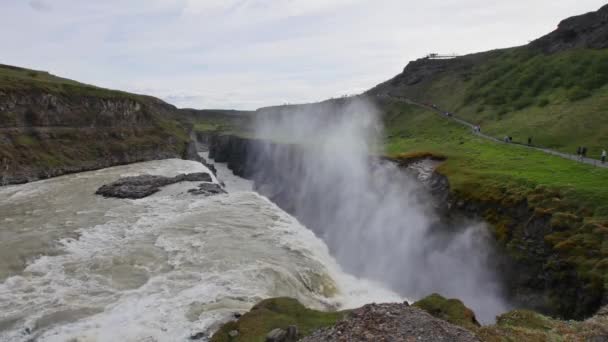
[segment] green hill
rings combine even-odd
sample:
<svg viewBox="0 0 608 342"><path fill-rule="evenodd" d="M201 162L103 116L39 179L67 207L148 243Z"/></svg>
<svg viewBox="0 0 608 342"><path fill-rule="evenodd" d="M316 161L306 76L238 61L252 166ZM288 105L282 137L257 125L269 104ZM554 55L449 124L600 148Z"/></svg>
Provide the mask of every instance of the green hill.
<svg viewBox="0 0 608 342"><path fill-rule="evenodd" d="M389 94L407 97L417 101L436 105L482 127L483 131L498 138L508 135L513 137L515 141L524 142L531 136L535 144L574 154L578 146L588 146L589 156L598 157L602 149L608 149L608 38L608 5L595 12L567 19L560 23L557 30L525 46L499 50L442 60L425 58L410 63L400 75L366 92L372 95Z"/></svg>

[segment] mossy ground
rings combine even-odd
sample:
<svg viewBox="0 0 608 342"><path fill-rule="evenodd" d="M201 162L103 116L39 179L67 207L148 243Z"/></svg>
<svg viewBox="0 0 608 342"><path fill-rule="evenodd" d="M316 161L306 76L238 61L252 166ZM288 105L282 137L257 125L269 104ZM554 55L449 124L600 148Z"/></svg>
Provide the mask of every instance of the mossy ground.
<svg viewBox="0 0 608 342"><path fill-rule="evenodd" d="M586 321L565 321L553 319L529 310L514 310L498 316L495 325L481 326L476 323L473 312L464 305L459 299L447 299L437 294L433 294L413 304L436 317L467 329L477 334L482 341L495 342L544 341L548 342L585 341L594 336L604 336L608 329L606 317L599 317Z"/></svg>
<svg viewBox="0 0 608 342"><path fill-rule="evenodd" d="M413 305L426 311L436 317L447 321L453 324L464 327L470 330L474 330L480 327L480 326L476 319L474 312L468 308L458 299L447 299L438 294L433 294L428 296L413 304Z"/></svg>
<svg viewBox="0 0 608 342"><path fill-rule="evenodd" d="M254 306L249 312L245 314L236 321L227 323L220 328L213 336L211 342L230 342L234 341L249 342L264 342L267 334L272 330L276 328L286 329L289 325L297 325L299 332L299 337L307 336L317 329L335 324L339 320L347 313L343 311L339 312L325 312L309 309L304 306L296 300L291 298L271 298L263 301ZM240 332L237 337L231 337L228 333L233 330Z"/></svg>

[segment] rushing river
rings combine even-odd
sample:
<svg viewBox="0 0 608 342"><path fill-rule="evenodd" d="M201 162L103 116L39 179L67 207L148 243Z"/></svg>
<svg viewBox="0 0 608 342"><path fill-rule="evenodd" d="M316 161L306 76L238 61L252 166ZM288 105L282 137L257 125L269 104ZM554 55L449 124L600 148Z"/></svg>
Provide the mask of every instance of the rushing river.
<svg viewBox="0 0 608 342"><path fill-rule="evenodd" d="M403 300L380 285L346 275L330 255L324 243L294 219L265 198L251 191L250 182L231 175L221 164L217 176L226 183L228 194L201 198L187 193L197 183L181 183L169 186L158 193L140 200L108 199L93 195L97 188L122 176L148 174L171 176L181 173L209 171L201 163L174 159L148 162L65 176L27 184L0 188L0 341L185 341L193 334L211 331L236 312L243 312L261 299L278 296L292 296L309 306L324 309L354 307L370 302Z"/></svg>

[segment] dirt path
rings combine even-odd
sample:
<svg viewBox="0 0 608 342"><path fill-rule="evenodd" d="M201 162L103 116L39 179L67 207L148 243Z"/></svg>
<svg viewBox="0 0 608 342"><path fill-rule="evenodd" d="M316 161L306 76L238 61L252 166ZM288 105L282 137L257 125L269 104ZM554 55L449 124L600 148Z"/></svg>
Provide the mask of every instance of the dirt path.
<svg viewBox="0 0 608 342"><path fill-rule="evenodd" d="M591 158L584 158L581 160L577 155L565 153L550 149L537 146L531 146L518 143L507 143L502 140L483 133L474 132L475 125L460 118L456 117L452 112L450 116L445 115L446 111L436 107L417 102L407 98L388 95L377 95L377 97L384 98L388 98L397 101L399 101L418 106L438 113L444 117L452 120L471 129L472 134L474 134L485 139L504 144L508 144L518 146L524 148L532 149L544 152L548 154L575 161L580 162L598 167L608 168L608 163L602 164L600 160Z"/></svg>

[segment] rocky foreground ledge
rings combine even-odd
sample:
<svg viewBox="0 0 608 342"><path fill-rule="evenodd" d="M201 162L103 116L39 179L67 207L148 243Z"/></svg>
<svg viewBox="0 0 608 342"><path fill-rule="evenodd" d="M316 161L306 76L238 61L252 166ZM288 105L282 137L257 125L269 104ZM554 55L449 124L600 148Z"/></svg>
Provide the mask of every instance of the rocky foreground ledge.
<svg viewBox="0 0 608 342"><path fill-rule="evenodd" d="M406 303L395 303L391 304L369 304L353 311L343 320L339 322L334 326L316 331L311 335L300 340L304 342L339 341L349 342L364 341L377 341L438 342L442 341L459 342L476 342L480 341L472 332L432 316L420 308L410 306Z"/></svg>
<svg viewBox="0 0 608 342"><path fill-rule="evenodd" d="M325 312L308 309L293 298L275 298L264 300L243 315L235 315L238 319L224 324L211 338L212 342L258 341L275 342L328 342L332 341L347 342L402 342L449 341L454 342L467 341L535 341L573 341L608 342L608 307L604 307L592 317L584 321L564 321L550 318L528 310L513 310L497 317L496 324L482 327L477 321L473 312L458 299L447 299L437 294L433 294L411 305L407 303L369 304L354 310L334 312ZM192 336L191 340L201 339L207 334L199 333Z"/></svg>
<svg viewBox="0 0 608 342"><path fill-rule="evenodd" d="M151 175L144 175L122 178L112 183L101 186L95 193L105 197L137 199L143 198L151 195L159 191L162 187L173 184L183 182L203 182L197 188L191 189L188 192L194 195L202 195L209 196L223 193L227 193L219 184L213 183L211 175L207 173L201 172L202 173L180 174L174 177L170 177Z"/></svg>

